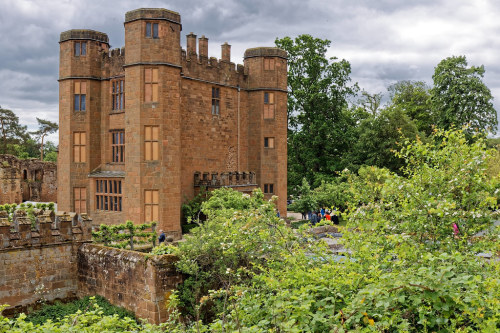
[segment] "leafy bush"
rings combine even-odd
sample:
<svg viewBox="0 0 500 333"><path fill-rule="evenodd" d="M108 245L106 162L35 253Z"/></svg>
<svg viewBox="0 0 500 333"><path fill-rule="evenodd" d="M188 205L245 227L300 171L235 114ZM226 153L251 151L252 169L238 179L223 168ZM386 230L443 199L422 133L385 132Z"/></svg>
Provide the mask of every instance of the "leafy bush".
<svg viewBox="0 0 500 333"><path fill-rule="evenodd" d="M102 296L97 296L93 297L87 297L68 303L57 302L52 305L44 305L41 309L28 314L26 317L25 321L30 322L36 325L45 323L48 319L54 322L79 311L85 312L93 308L93 304L97 304L102 312L102 315L107 316L111 316L116 315L122 319L126 317L133 319L136 319L133 313L121 307L118 307L111 304Z"/></svg>
<svg viewBox="0 0 500 333"><path fill-rule="evenodd" d="M55 321L48 320L43 323L37 324L26 320L26 315L22 314L16 318L12 319L6 318L0 315L0 333L41 333L52 332L56 333L71 332L131 332L154 333L164 332L166 325L162 325L158 326L154 325L139 323L129 316L120 317L116 314L112 315L105 315L102 307L95 303L95 301L91 301L90 308L84 311L80 310ZM4 307L0 306L0 313Z"/></svg>

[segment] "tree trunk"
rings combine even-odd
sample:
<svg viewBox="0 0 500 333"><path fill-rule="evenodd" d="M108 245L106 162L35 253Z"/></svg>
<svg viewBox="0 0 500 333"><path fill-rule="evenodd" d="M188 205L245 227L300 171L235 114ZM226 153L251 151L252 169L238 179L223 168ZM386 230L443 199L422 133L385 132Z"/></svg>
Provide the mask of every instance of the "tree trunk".
<svg viewBox="0 0 500 333"><path fill-rule="evenodd" d="M41 138L41 161L43 161L43 151L44 139L44 135L42 135Z"/></svg>

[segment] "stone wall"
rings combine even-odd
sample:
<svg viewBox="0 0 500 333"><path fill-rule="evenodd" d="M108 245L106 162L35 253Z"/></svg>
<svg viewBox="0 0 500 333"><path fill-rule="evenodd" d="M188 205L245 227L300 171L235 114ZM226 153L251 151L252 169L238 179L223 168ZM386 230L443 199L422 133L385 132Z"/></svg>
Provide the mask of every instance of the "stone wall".
<svg viewBox="0 0 500 333"><path fill-rule="evenodd" d="M92 244L85 244L78 250L78 296L83 297L89 295L100 295L106 298L115 305L121 306L134 312L137 317L146 319L152 323L164 322L167 318L168 313L166 308L170 292L176 289L177 285L182 282L182 276L176 271L174 263L177 259L174 255L149 256L144 253L111 248Z"/></svg>
<svg viewBox="0 0 500 333"><path fill-rule="evenodd" d="M0 212L0 304L10 304L4 312L6 315L26 310L43 298L48 301L75 297L77 292L77 250L81 244L89 241L91 237L91 222L85 215L79 216L75 214L57 213L46 211L39 212L34 227L24 212L18 211L14 214L14 221L10 223L5 212Z"/></svg>
<svg viewBox="0 0 500 333"><path fill-rule="evenodd" d="M35 159L22 160L12 155L0 155L0 204L11 203L20 203L24 201L56 202L57 198L57 167L55 163L42 161Z"/></svg>

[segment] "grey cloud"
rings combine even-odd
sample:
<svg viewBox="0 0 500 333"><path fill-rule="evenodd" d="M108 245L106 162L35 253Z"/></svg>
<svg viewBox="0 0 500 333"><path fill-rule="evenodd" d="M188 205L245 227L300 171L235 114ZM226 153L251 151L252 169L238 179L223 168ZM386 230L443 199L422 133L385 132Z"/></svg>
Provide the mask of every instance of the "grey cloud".
<svg viewBox="0 0 500 333"><path fill-rule="evenodd" d="M38 109L50 120L57 121L59 33L74 28L93 29L107 33L113 47L124 47L124 34L123 23L125 12L140 7L162 7L181 13L183 28L181 41L185 46L185 35L192 31L199 36L204 35L209 38L209 55L220 57L220 45L226 41L232 44L232 61L241 63L244 50L251 47L273 45L276 37L295 36L306 33L333 41L329 54L351 61L353 70L352 79L372 93L385 92L387 86L399 80L408 79L421 80L431 83L434 68L441 59L451 55L466 54L471 64L484 64L486 68L485 80L495 97L495 105L500 111L500 66L497 61L500 45L500 4L492 0L477 2L462 0L414 0L410 1L390 0L309 0L258 0L254 1L226 0L199 1L149 0L138 2L133 0L111 1L84 0L60 1L27 1L3 0L0 7L0 105L17 109L32 124L36 123L35 116Z"/></svg>

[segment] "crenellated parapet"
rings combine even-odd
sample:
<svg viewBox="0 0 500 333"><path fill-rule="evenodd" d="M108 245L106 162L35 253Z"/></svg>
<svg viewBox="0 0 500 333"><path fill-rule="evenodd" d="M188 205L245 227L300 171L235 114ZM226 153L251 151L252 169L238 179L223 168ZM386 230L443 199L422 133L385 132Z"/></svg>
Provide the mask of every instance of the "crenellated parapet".
<svg viewBox="0 0 500 333"><path fill-rule="evenodd" d="M256 181L255 172L247 172L249 171L240 172L236 171L232 172L198 172L198 171L194 173L194 186L197 187L201 187L201 186L209 188L222 187L251 186L257 186Z"/></svg>
<svg viewBox="0 0 500 333"><path fill-rule="evenodd" d="M91 240L91 230L92 220L85 214L81 214L62 212L54 212L50 210L33 210L33 216L28 216L25 210L16 210L13 214L11 222L6 211L0 211L0 250L7 250L29 248L66 243L77 242L85 242Z"/></svg>

